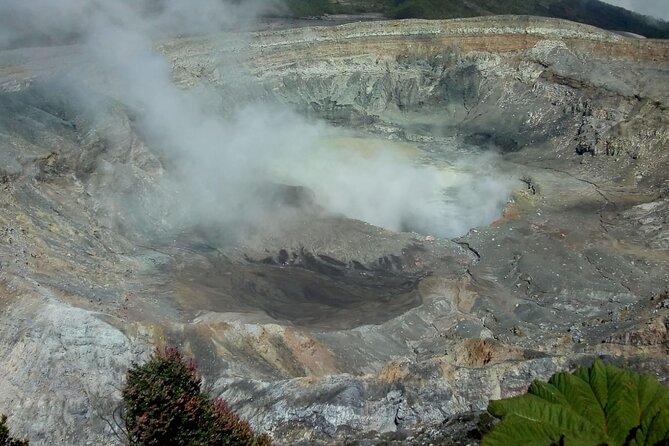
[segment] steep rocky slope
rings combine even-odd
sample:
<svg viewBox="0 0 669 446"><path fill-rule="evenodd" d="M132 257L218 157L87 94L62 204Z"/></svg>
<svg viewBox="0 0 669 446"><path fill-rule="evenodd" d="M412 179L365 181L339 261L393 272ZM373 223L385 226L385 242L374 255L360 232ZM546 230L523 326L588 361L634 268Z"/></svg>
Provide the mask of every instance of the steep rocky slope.
<svg viewBox="0 0 669 446"><path fill-rule="evenodd" d="M258 427L272 431L278 442L335 442L393 432L400 440L419 428L427 429L416 443L450 430L447 420L484 409L488 400L518 393L531 381L602 355L667 380L669 369L667 326L669 318L668 190L669 144L669 46L665 41L635 40L569 22L521 17L497 17L437 22L415 21L359 23L340 26L178 39L159 45L172 64L174 81L185 89L213 84L226 104L250 100L279 101L305 114L377 136L417 144L434 163L481 147L499 154L498 167L520 179L500 219L451 241L417 233L394 233L358 221L308 212L289 224L277 224L230 246L205 227L175 236L161 226L159 214L136 223L123 207L171 169L145 141L131 107L113 102L100 117L49 90L49 78L64 70L81 53L77 47L37 48L0 52L0 301L3 309L0 330L0 409L10 412L12 430L29 436L34 444L106 444L113 440L101 416L111 413L126 366L150 352L153 345L179 344L200 362L207 381ZM95 96L104 80L91 64L77 67L92 74L78 94ZM231 64L246 66L246 75L229 75Z"/></svg>

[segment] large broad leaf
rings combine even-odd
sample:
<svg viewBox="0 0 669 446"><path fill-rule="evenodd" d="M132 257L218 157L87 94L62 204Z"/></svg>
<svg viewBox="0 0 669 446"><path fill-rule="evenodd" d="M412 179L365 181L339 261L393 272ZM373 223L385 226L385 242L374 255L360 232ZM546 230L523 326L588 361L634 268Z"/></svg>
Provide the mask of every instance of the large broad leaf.
<svg viewBox="0 0 669 446"><path fill-rule="evenodd" d="M556 373L547 383L536 381L531 384L526 395L490 402L488 411L501 420L492 431L483 438L482 446L534 445L539 446L662 446L669 445L669 388L660 385L653 377L640 375L631 371L617 368L597 359L590 368L580 368L573 373Z"/></svg>

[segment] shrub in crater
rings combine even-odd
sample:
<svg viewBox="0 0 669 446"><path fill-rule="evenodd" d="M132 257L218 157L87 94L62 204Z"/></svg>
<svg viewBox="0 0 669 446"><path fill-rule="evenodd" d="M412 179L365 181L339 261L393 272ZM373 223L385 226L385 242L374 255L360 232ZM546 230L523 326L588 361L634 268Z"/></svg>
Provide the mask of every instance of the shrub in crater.
<svg viewBox="0 0 669 446"><path fill-rule="evenodd" d="M214 400L202 391L202 377L198 374L196 364L182 355L177 348L168 348L164 350L157 350L149 361L142 365L134 364L127 374L127 381L122 390L124 409L123 417L128 443L134 445L187 446L271 446L271 439L266 435L260 435L253 432L250 425L231 410L223 400Z"/></svg>

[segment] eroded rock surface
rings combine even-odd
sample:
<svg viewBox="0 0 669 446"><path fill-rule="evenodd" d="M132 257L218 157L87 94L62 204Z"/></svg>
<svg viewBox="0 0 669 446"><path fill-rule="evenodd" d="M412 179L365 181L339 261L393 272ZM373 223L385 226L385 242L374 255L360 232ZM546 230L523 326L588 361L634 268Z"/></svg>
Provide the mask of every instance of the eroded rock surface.
<svg viewBox="0 0 669 446"><path fill-rule="evenodd" d="M116 402L123 373L132 360L144 359L154 345L179 344L200 363L207 382L259 428L271 431L278 441L292 444L397 441L407 445L446 435L467 436L450 422L484 409L489 399L518 394L532 381L603 355L666 381L669 377L667 213L669 169L669 46L666 41L638 40L567 22L520 16L438 22L414 21L361 23L330 27L180 39L163 43L160 48L172 63L174 80L185 88L213 84L231 102L255 99L285 103L305 114L384 137L414 142L435 161L453 155L442 147L482 146L501 154L500 166L521 179L500 220L451 241L417 233L394 233L357 221L312 213L289 224L267 228L238 243L224 244L218 234L201 228L174 238L153 214L138 222L122 208L169 171L156 152L146 145L127 106L112 101L105 116L94 116L49 93L47 80L78 53L77 47L23 49L0 53L0 400L0 410L9 412L12 431L29 436L32 444L108 444L114 441L103 419ZM250 75L237 78L224 74L231 61L245 65ZM286 201L303 200L299 192L289 191ZM116 200L100 200L111 191ZM94 80L83 91L95 92Z"/></svg>

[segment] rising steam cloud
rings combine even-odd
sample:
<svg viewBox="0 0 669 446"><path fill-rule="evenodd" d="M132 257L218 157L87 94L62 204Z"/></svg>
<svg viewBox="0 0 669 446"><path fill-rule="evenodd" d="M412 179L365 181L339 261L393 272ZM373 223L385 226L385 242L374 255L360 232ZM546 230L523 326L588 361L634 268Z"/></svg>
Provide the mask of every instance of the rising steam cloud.
<svg viewBox="0 0 669 446"><path fill-rule="evenodd" d="M416 159L395 150L381 148L372 151L334 150L327 142L341 136L342 132L322 123L310 121L283 106L256 102L232 107L220 93L203 87L186 90L176 87L171 78L171 66L163 55L154 50L157 39L183 33L208 32L250 21L259 12L277 4L264 1L226 2L212 0L122 1L82 0L5 0L0 15L0 45L5 47L82 42L86 57L105 77L110 94L133 111L140 131L147 145L159 153L167 170L145 194L117 204L130 212L146 214L171 231L199 225L224 227L261 225L300 210L278 209L269 188L279 185L299 186L311 192L318 212L355 218L393 230L414 230L442 236L454 236L466 232L470 227L488 223L498 215L510 192L510 181L494 173L493 159L485 158L458 168L458 175L436 167L418 164ZM225 67L229 76L234 76L235 64Z"/></svg>

